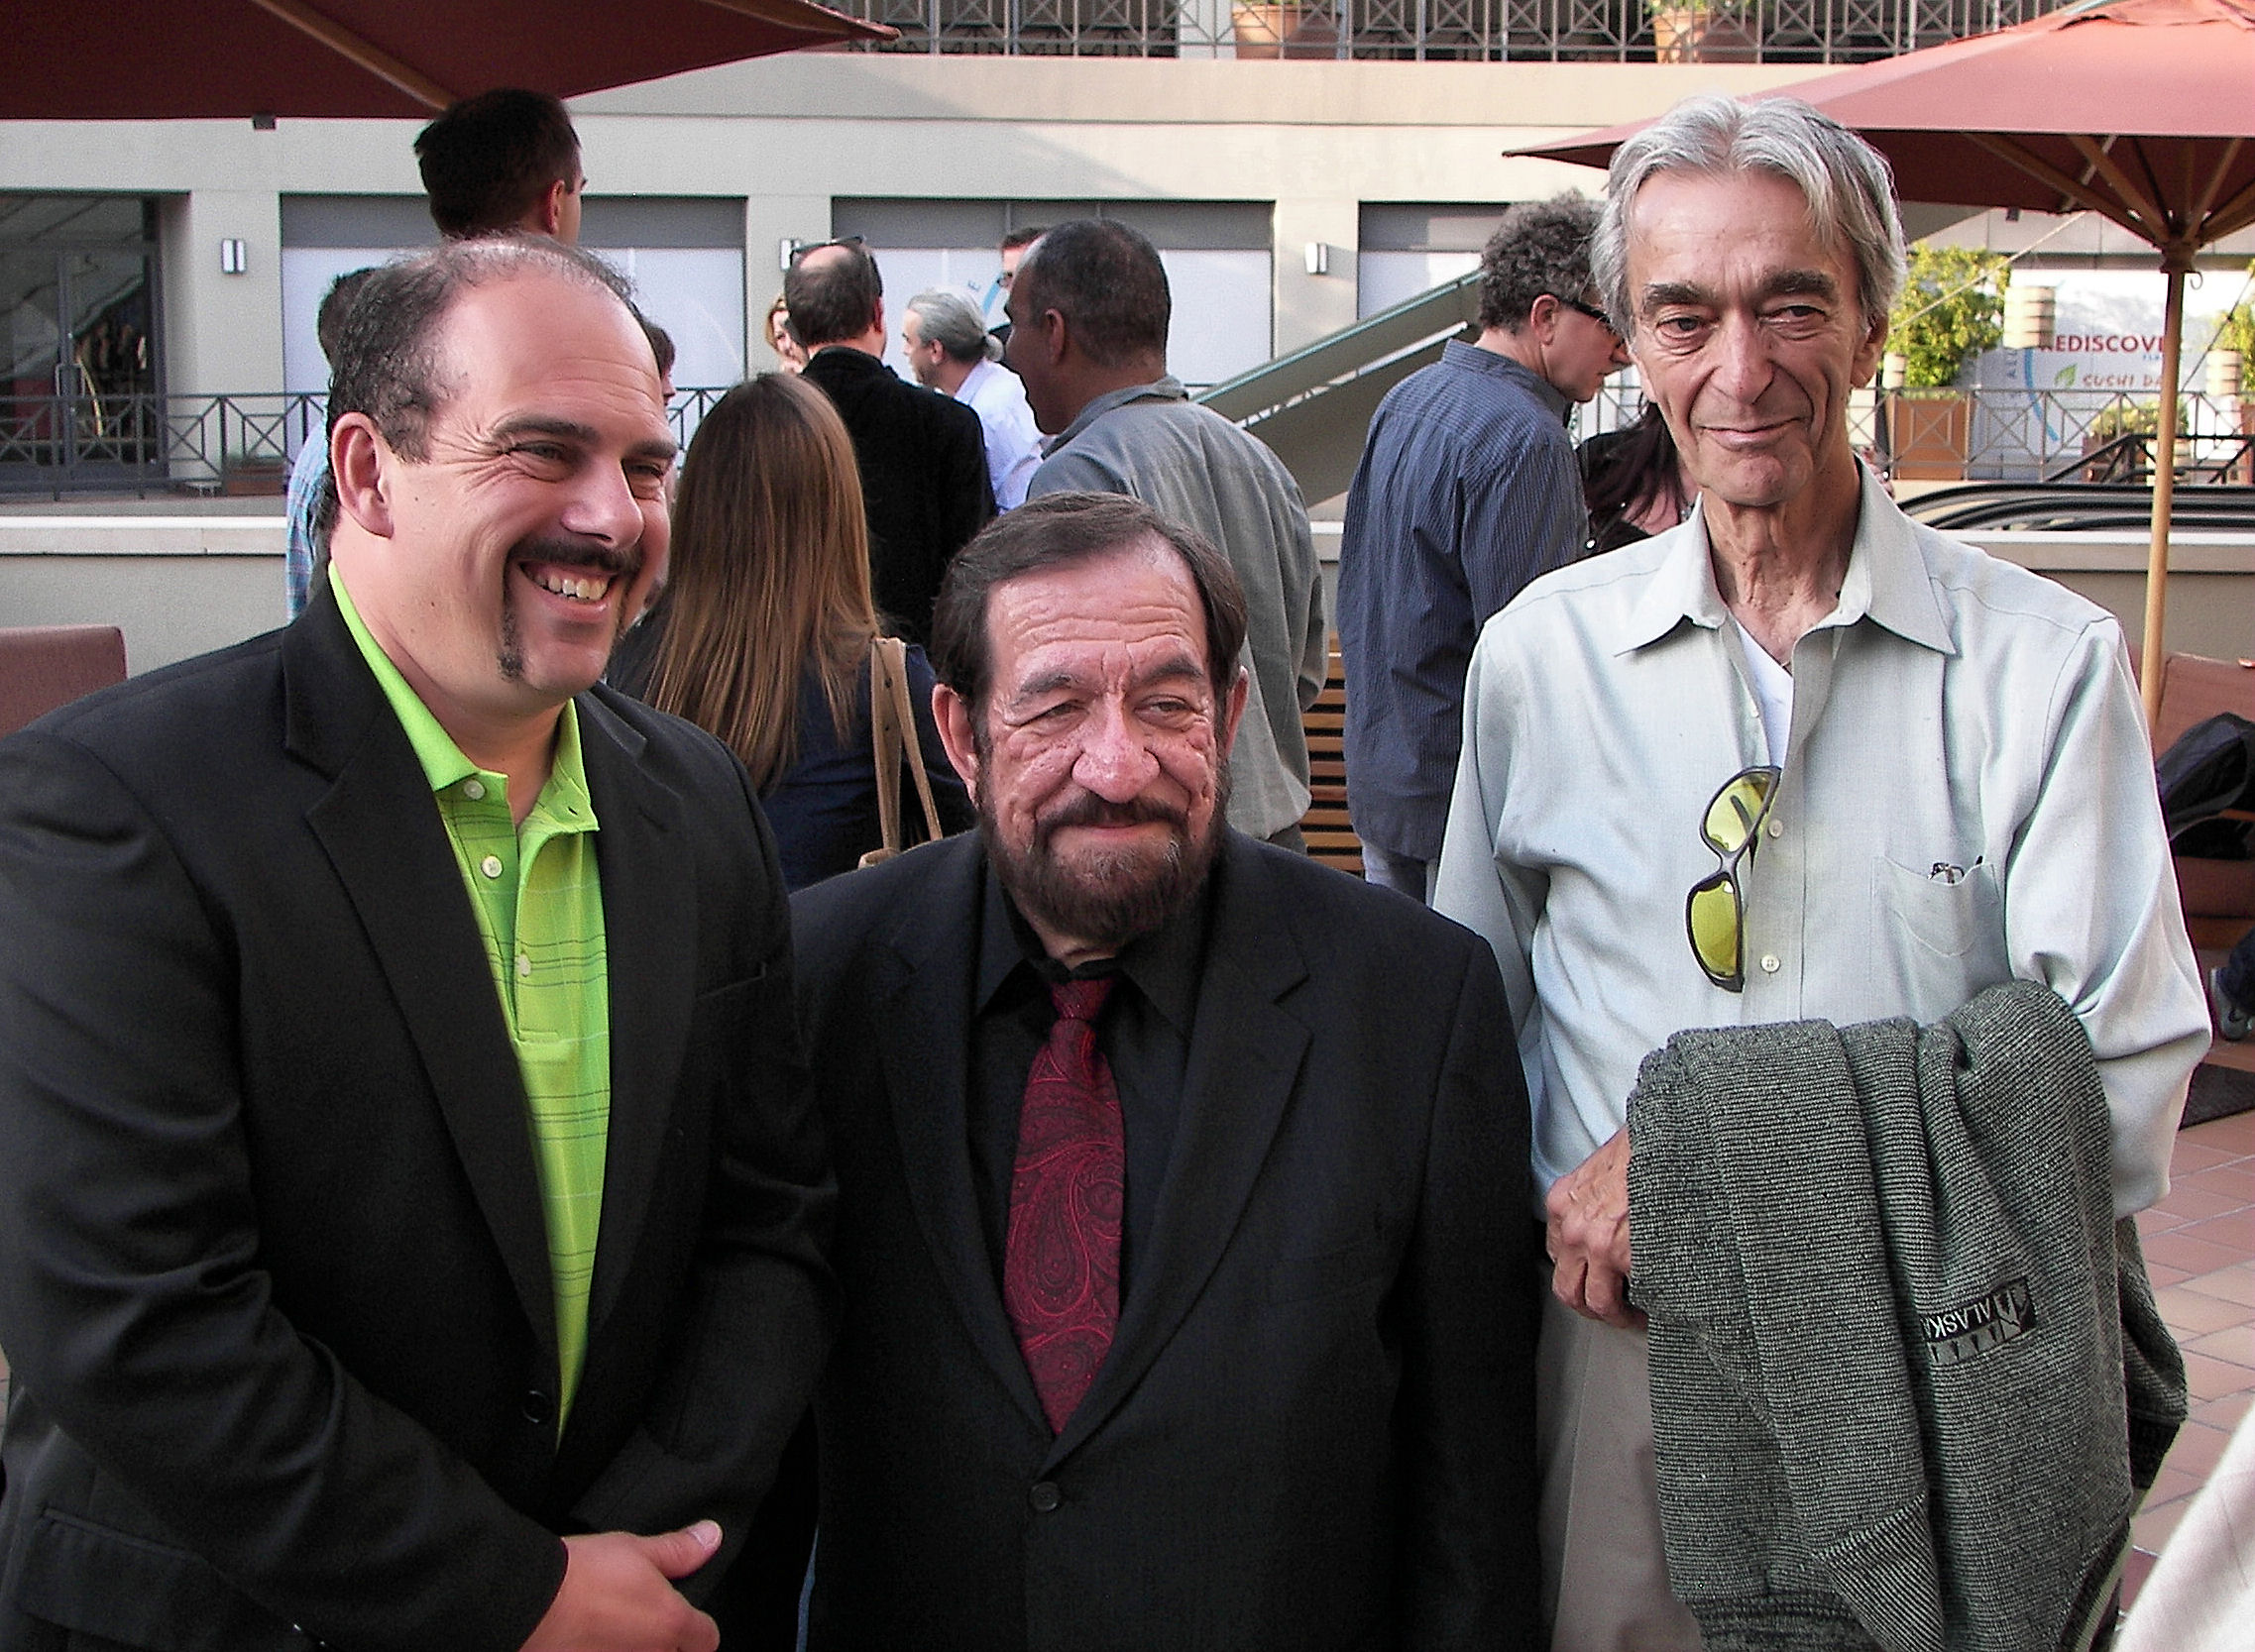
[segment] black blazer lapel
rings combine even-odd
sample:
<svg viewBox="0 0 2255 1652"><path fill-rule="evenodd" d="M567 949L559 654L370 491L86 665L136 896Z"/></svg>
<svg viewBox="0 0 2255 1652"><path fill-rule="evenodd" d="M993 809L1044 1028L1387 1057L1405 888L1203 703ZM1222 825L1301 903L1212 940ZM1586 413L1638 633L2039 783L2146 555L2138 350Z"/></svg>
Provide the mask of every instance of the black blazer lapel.
<svg viewBox="0 0 2255 1652"><path fill-rule="evenodd" d="M602 707L591 694L577 700L584 766L599 825L597 846L605 922L611 1047L611 1090L603 1202L589 1307L591 1347L627 1276L645 1221L659 1156L675 1112L698 953L692 882L673 873L673 857L684 852L683 799L640 770L645 737Z"/></svg>
<svg viewBox="0 0 2255 1652"><path fill-rule="evenodd" d="M939 860L927 900L911 907L888 939L884 977L873 991L880 1056L916 1219L968 1337L1004 1386L1038 1426L1048 1426L1002 1305L971 1180L965 1094L973 985L973 955L984 864L975 836L969 834L917 852Z"/></svg>
<svg viewBox="0 0 2255 1652"><path fill-rule="evenodd" d="M283 664L287 748L334 781L306 816L346 891L398 1005L480 1206L527 1317L553 1358L555 1340L551 1275L544 1219L526 1124L521 1080L470 900L422 769L323 584L309 609L283 639Z"/></svg>
<svg viewBox="0 0 2255 1652"><path fill-rule="evenodd" d="M1153 1224L1152 1238L1108 1356L1078 1408L1055 1443L1049 1461L1054 1466L1086 1439L1132 1391L1189 1311L1232 1238L1297 1082L1310 1037L1306 1026L1277 1002L1307 974L1294 932L1277 915L1255 847L1233 832L1225 840L1177 1136Z"/></svg>

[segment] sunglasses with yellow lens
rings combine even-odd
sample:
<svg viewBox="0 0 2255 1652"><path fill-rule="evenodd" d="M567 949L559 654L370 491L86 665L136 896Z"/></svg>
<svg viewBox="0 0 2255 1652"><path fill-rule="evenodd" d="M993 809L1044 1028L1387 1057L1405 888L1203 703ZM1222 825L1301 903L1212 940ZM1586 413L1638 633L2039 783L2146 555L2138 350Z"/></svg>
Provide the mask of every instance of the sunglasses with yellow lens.
<svg viewBox="0 0 2255 1652"><path fill-rule="evenodd" d="M1740 863L1753 853L1760 827L1768 815L1782 774L1775 766L1749 766L1724 783L1708 805L1701 826L1702 838L1721 860L1720 868L1694 885L1686 900L1686 924L1692 952L1710 981L1734 993L1744 990L1744 898L1738 875Z"/></svg>

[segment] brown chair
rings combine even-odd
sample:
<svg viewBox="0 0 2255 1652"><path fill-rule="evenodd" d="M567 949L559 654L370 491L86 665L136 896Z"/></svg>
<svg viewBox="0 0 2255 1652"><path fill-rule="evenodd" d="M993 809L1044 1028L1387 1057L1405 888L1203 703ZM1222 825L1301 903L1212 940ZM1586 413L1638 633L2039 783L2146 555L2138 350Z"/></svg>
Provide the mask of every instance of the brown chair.
<svg viewBox="0 0 2255 1652"><path fill-rule="evenodd" d="M2153 746L2157 757L2195 724L2225 711L2255 720L2255 665L2173 652L2164 657L2161 697L2153 730ZM2196 946L2228 949L2255 924L2255 862L2177 856L2175 865L2186 925ZM2227 819L2251 819L2239 811L2228 811Z"/></svg>
<svg viewBox="0 0 2255 1652"><path fill-rule="evenodd" d="M117 626L75 625L65 626L0 627L0 736L13 732L41 716L96 689L126 680L126 652L121 630Z"/></svg>

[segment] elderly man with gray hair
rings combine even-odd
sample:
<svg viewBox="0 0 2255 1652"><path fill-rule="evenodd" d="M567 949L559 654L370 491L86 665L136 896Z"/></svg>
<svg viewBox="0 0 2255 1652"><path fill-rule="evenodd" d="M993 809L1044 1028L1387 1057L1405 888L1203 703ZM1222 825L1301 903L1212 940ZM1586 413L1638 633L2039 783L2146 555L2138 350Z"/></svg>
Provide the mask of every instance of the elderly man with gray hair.
<svg viewBox="0 0 2255 1652"><path fill-rule="evenodd" d="M2086 1189L2106 1260L2092 1295L2112 1315L2114 1222L2161 1196L2186 1079L2208 1043L2204 1002L2181 919L2141 718L2117 622L2060 587L1913 524L1855 456L1848 400L1877 367L1904 259L1885 162L1804 103L1690 99L1617 152L1593 255L1593 275L1702 494L1680 528L1535 581L1483 630L1468 673L1464 739L1434 904L1488 936L1503 966L1533 1107L1533 1162L1551 1260L1539 1379L1545 1584L1560 1650L1747 1645L1680 1564L1670 1452L1707 1420L1671 1410L1661 1383L1665 1219L1682 1200L1652 1169L1665 1134L1636 1087L1683 1068L1690 1047L1738 1061L1763 1037L1902 1017L1961 1029L2003 989L2067 1030L2090 1116L2088 1153L2012 1113L1968 1154L2039 1156L2056 1181ZM2028 1304L2024 1277L1934 1317L1882 1273L1871 1292L1817 1233L1854 1190L1796 1156L1794 1141L1829 1077L1787 1060L1761 1078L1785 1135L1697 1214L1745 1243L1702 1286L1755 1318L1763 1349L1860 1371L1814 1318L1761 1317L1755 1267L1792 1262L1907 1338L1881 1395L1924 1404L1940 1379L1994 1382L2076 1305ZM1762 1609L1803 1611L1792 1645L1864 1645L1823 1591L1855 1596L1850 1556L1809 1546L1754 1582ZM1893 1116L1925 1166L1921 1198L1877 1197L1861 1251L1900 1260L1897 1231L1924 1197L1931 1239L1950 1245L1949 1164L1913 1113ZM1813 1479L1831 1487L1922 1469L1916 1430ZM1943 1549L1950 1535L1943 1487L1904 1503L1897 1534ZM1959 1614L1996 1604L1944 1592L1933 1645L2001 1644L1959 1633ZM2044 1468L2041 1451L1992 1455L1985 1479L2004 1494ZM1811 1420L1824 1403L1766 1392L1777 1428ZM1847 1432L1875 1429L1875 1413L1845 1401L1813 1419ZM1953 1080L1948 1060L1901 1069L1915 1097ZM1717 1463L1714 1495L1737 1496L1755 1471ZM2111 1418L2123 1416L2117 1342Z"/></svg>
<svg viewBox="0 0 2255 1652"><path fill-rule="evenodd" d="M988 474L997 510L1007 511L1024 502L1029 481L1041 461L1041 437L1021 380L998 364L1002 345L987 332L980 312L961 292L931 288L912 297L904 310L901 343L917 381L971 407L983 429Z"/></svg>

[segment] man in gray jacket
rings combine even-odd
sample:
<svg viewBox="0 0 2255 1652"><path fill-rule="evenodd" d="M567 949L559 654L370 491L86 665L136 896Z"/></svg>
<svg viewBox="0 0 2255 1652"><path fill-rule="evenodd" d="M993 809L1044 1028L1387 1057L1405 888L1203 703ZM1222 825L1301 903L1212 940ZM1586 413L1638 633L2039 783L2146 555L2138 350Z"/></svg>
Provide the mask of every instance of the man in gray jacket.
<svg viewBox="0 0 2255 1652"><path fill-rule="evenodd" d="M1232 755L1228 824L1240 831L1296 848L1305 847L1298 824L1309 806L1309 764L1301 715L1321 690L1327 664L1327 625L1308 522L1297 485L1273 452L1234 424L1194 402L1165 366L1172 297L1158 251L1145 236L1116 220L1080 220L1058 224L1033 245L1019 266L1009 298L1008 365L1022 377L1040 428L1055 437L1026 496L1084 491L1127 495L1222 547L1246 592L1249 624L1245 653L1252 698Z"/></svg>

